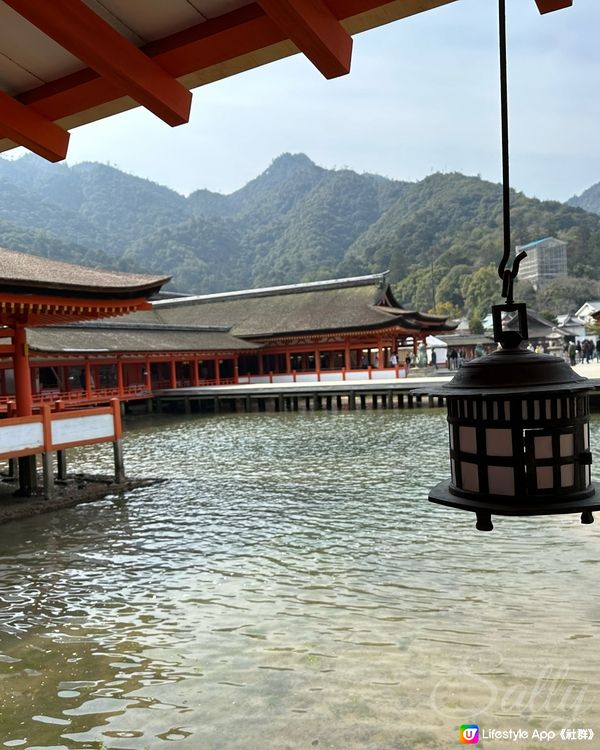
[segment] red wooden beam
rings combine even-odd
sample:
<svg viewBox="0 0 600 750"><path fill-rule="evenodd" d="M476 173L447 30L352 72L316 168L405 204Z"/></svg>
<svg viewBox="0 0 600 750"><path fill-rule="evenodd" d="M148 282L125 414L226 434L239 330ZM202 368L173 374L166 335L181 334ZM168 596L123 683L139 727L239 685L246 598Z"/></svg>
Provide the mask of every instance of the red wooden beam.
<svg viewBox="0 0 600 750"><path fill-rule="evenodd" d="M66 155L69 139L69 133L51 121L12 98L4 92L0 91L0 131L16 143L25 147L48 160L54 162L64 159Z"/></svg>
<svg viewBox="0 0 600 750"><path fill-rule="evenodd" d="M158 41L150 43L142 48L143 52L171 76L178 78L212 66L221 64L231 59L256 52L264 48L285 40L285 36L257 5L253 4L215 19L207 21ZM58 120L121 98L123 93L110 82L88 68L31 90L18 96L19 100L50 119Z"/></svg>
<svg viewBox="0 0 600 750"><path fill-rule="evenodd" d="M572 6L574 0L535 0L540 13L543 14Z"/></svg>
<svg viewBox="0 0 600 750"><path fill-rule="evenodd" d="M236 10L150 43L141 48L143 52L172 77L179 78L261 51L286 40L286 36L255 2ZM86 110L105 105L122 97L123 93L118 87L88 68L37 87L17 96L18 100L49 119L56 120L70 117ZM341 21L370 11L382 5L382 0L329 0L334 17ZM438 5L455 0L437 0ZM0 122L0 137L8 135L2 131ZM418 6L425 6L421 0Z"/></svg>
<svg viewBox="0 0 600 750"><path fill-rule="evenodd" d="M9 6L112 84L119 90L147 108L170 125L179 125L188 122L192 96L188 90L89 8L80 0L53 0L47 3L36 0L5 0Z"/></svg>
<svg viewBox="0 0 600 750"><path fill-rule="evenodd" d="M347 74L350 70L352 47L352 39L322 0L258 0L258 4L284 33L311 61L327 79Z"/></svg>

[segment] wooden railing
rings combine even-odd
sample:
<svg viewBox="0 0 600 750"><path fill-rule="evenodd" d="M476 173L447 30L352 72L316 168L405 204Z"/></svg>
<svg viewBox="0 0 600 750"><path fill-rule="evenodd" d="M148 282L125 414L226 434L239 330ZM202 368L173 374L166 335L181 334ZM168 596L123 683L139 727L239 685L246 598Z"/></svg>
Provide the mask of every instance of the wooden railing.
<svg viewBox="0 0 600 750"><path fill-rule="evenodd" d="M85 389L72 389L68 391L62 391L55 389L49 389L33 395L33 407L35 411L39 411L43 405L48 404L52 406L53 410L70 409L81 405L109 403L113 399L126 400L150 395L144 385L133 385L124 387L120 393L118 388L111 387L92 389L89 397ZM0 412L13 416L16 412L16 401L14 395L0 396Z"/></svg>
<svg viewBox="0 0 600 750"><path fill-rule="evenodd" d="M406 377L408 371L404 366L396 365L395 367L379 368L370 367L357 369L351 369L311 371L293 371L289 373L278 373L270 372L262 374L240 375L238 381L241 384L275 383L290 382L317 382L339 380L343 381L350 380L370 380L382 378L392 378L397 379Z"/></svg>
<svg viewBox="0 0 600 750"><path fill-rule="evenodd" d="M119 399L113 399L110 406L58 413L52 412L48 404L44 405L39 414L26 417L7 418L0 420L0 460L24 456L50 452L67 448L104 442L115 442L121 438L121 425Z"/></svg>
<svg viewBox="0 0 600 750"><path fill-rule="evenodd" d="M54 453L63 452L69 448L112 442L113 446L115 473L115 480L121 483L125 481L122 446L121 441L122 431L119 399L113 398L109 406L57 412L52 410L50 404L41 404L40 413L24 417L8 417L0 420L0 460L8 460L41 454L43 473L43 494L46 499L50 499L54 496L55 488L53 462Z"/></svg>

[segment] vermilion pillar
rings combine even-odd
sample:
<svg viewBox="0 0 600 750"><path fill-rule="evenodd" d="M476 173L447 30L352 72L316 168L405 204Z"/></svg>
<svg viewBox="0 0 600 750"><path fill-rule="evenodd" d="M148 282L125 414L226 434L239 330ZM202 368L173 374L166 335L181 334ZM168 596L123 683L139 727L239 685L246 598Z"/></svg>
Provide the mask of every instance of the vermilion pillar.
<svg viewBox="0 0 600 750"><path fill-rule="evenodd" d="M170 388L175 389L177 388L177 383L176 364L175 360L171 360L169 364L170 366Z"/></svg>
<svg viewBox="0 0 600 750"><path fill-rule="evenodd" d="M119 398L123 398L124 392L123 363L117 358L116 367L116 374L117 386L118 394Z"/></svg>
<svg viewBox="0 0 600 750"><path fill-rule="evenodd" d="M90 363L86 359L85 366L85 383L86 399L92 401L92 373Z"/></svg>
<svg viewBox="0 0 600 750"><path fill-rule="evenodd" d="M23 323L14 323L14 333L12 338L14 347L13 358L13 367L15 387L16 413L20 417L31 416L33 411L32 387L25 327ZM16 494L23 496L35 495L37 491L37 469L35 456L27 456L18 458L19 468L19 488Z"/></svg>
<svg viewBox="0 0 600 750"><path fill-rule="evenodd" d="M16 323L14 327L13 341L14 347L13 360L16 406L17 416L31 416L33 409L33 404L31 378L26 337L26 330L23 324Z"/></svg>

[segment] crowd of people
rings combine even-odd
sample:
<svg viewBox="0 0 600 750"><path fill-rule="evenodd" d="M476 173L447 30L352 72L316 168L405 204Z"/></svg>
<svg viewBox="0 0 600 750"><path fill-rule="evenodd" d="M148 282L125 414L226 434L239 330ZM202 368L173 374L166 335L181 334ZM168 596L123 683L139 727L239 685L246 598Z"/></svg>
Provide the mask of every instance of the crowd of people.
<svg viewBox="0 0 600 750"><path fill-rule="evenodd" d="M568 340L564 344L563 353L566 360L572 365L595 362L600 362L600 338L594 342L587 338L580 341ZM394 352L390 354L388 366L393 367L403 367L407 373L412 366L423 367L429 366L437 370L439 365L437 354L434 347L428 352L424 344L421 344L416 356L410 352ZM449 370L457 370L466 362L473 358L477 358L485 354L484 348L480 343L473 348L448 348L446 363L442 361L442 366L445 364ZM555 353L556 350L550 351L547 341L529 342L527 348L540 354ZM370 366L378 367L378 357L376 353L372 362L365 352L360 363L360 368L366 368Z"/></svg>
<svg viewBox="0 0 600 750"><path fill-rule="evenodd" d="M566 343L564 349L566 357L571 365L586 363L590 363L593 361L600 362L600 338L595 343L589 339L584 339L581 341L571 341Z"/></svg>

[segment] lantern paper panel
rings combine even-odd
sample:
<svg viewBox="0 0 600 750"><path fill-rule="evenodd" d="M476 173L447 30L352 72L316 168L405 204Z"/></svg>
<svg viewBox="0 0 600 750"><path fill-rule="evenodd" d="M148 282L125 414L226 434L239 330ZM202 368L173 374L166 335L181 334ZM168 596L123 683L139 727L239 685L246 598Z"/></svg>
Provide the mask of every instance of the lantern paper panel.
<svg viewBox="0 0 600 750"><path fill-rule="evenodd" d="M563 494L591 487L589 441L589 403L587 395L573 394L546 394L536 397L520 394L516 397L448 397L449 436L452 480L449 491L459 494L479 494L508 497Z"/></svg>

